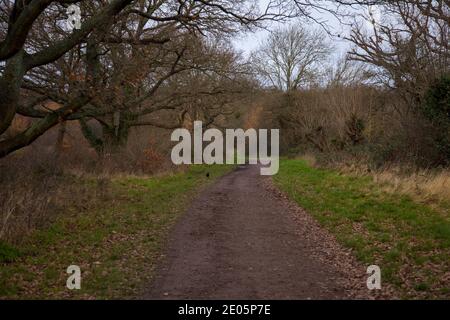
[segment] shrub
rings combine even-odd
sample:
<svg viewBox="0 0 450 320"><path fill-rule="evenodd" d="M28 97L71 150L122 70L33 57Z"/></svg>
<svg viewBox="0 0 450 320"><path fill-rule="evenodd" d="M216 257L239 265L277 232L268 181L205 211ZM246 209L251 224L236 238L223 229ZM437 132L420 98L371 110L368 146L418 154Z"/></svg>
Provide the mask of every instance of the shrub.
<svg viewBox="0 0 450 320"><path fill-rule="evenodd" d="M437 80L428 90L425 96L424 102L422 106L422 111L425 116L434 123L439 126L448 128L450 125L450 75L447 75Z"/></svg>
<svg viewBox="0 0 450 320"><path fill-rule="evenodd" d="M426 91L424 102L422 106L422 112L427 119L431 122L435 130L435 134L433 138L433 141L439 153L440 159L440 164L447 165L450 163L450 75L447 75L438 80Z"/></svg>

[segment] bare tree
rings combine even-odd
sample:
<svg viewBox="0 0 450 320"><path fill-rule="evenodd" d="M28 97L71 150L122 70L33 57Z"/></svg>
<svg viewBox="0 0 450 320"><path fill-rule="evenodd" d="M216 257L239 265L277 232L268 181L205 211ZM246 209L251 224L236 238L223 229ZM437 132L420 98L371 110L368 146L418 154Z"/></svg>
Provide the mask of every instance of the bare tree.
<svg viewBox="0 0 450 320"><path fill-rule="evenodd" d="M322 64L326 60L331 49L330 45L326 41L323 33L315 30L311 31L299 25L292 25L292 26L275 30L269 36L251 56L251 60L257 74L262 78L264 82L284 91L289 92L307 84L314 82L323 71Z"/></svg>
<svg viewBox="0 0 450 320"><path fill-rule="evenodd" d="M95 89L102 79L99 62L110 44L135 45L161 44L172 39L154 37L156 31L172 29L198 35L228 33L233 33L243 28L250 28L268 20L283 20L295 14L284 5L282 1L270 1L266 8L259 13L254 2L247 0L234 1L228 0L155 0L151 1L137 0L86 1L82 0L32 0L2 0L0 4L0 83L0 136L10 127L14 116L19 112L40 117L26 129L13 137L1 136L0 141L0 158L31 143L50 128L61 122L82 114L87 106L90 110L99 96ZM62 108L45 112L34 108L37 102L33 100L22 100L23 90L34 70L34 85L42 86L47 80L48 72L60 72L54 67L64 59L73 59L70 63L79 62L79 68L84 71L85 86L70 86L68 82L59 84L68 92L66 99L58 102ZM79 3L85 13L81 28L72 32L63 26L66 18L65 7L72 3ZM52 90L45 90L38 98L39 102L44 98L52 99L53 94Z"/></svg>
<svg viewBox="0 0 450 320"><path fill-rule="evenodd" d="M117 71L114 81L119 81L123 85L107 87L103 91L106 99L102 104L102 109L93 108L91 113L87 112L79 116L83 131L92 146L102 153L111 153L119 150L126 145L130 129L134 127L151 126L166 129L172 129L184 126L187 118L203 120L206 125L210 125L221 115L227 114L227 104L235 99L233 94L244 89L238 76L241 72L233 50L206 43L200 38L194 38L187 34L182 47L180 43L152 48L146 47L139 60L134 54L134 59L123 59L128 56L122 51L114 61ZM169 112L172 116L169 120L163 121L157 117L163 110ZM101 134L95 134L91 127L96 121L101 128ZM136 68L130 68L130 62L136 64ZM141 60L150 58L151 63ZM119 87L119 94L115 93Z"/></svg>
<svg viewBox="0 0 450 320"><path fill-rule="evenodd" d="M430 1L411 1L391 1L380 4L376 7L381 13L382 18L377 19L370 12L362 16L365 23L356 23L352 33L348 39L356 46L350 53L350 58L370 65L378 70L378 79L389 88L394 89L404 100L407 107L404 111L407 115L411 110L416 110L421 103L425 92L433 81L449 73L450 60L449 23L450 11L449 2L444 0Z"/></svg>
<svg viewBox="0 0 450 320"><path fill-rule="evenodd" d="M361 84L369 80L372 76L366 65L360 62L349 59L347 54L337 59L336 63L327 70L327 85L331 87L338 86L348 86Z"/></svg>

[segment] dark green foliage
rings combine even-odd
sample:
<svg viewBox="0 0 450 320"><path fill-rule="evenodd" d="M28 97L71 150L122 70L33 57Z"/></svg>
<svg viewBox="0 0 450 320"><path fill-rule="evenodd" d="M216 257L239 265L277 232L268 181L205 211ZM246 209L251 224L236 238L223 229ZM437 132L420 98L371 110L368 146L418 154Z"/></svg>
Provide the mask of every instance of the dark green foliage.
<svg viewBox="0 0 450 320"><path fill-rule="evenodd" d="M441 159L441 164L448 165L450 162L450 75L447 75L437 80L428 90L425 96L424 103L422 106L422 111L425 117L430 120L436 132L433 141Z"/></svg>
<svg viewBox="0 0 450 320"><path fill-rule="evenodd" d="M423 114L431 121L436 124L443 127L450 127L450 75L447 75L439 79L430 87L425 96L424 103L422 107Z"/></svg>

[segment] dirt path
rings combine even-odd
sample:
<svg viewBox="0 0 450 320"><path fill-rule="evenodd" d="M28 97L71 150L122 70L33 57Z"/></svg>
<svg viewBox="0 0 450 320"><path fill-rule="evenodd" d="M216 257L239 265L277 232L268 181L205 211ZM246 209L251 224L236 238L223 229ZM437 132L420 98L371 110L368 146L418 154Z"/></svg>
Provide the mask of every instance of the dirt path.
<svg viewBox="0 0 450 320"><path fill-rule="evenodd" d="M282 197L267 187L268 178L261 177L257 166L243 166L225 176L198 197L174 228L166 251L166 255L157 271L153 282L143 297L147 299L337 299L353 297L364 297L363 288L365 283L363 278L364 270L359 269L348 252L336 246L332 237L318 227L312 219L295 209ZM351 276L351 272L358 273Z"/></svg>

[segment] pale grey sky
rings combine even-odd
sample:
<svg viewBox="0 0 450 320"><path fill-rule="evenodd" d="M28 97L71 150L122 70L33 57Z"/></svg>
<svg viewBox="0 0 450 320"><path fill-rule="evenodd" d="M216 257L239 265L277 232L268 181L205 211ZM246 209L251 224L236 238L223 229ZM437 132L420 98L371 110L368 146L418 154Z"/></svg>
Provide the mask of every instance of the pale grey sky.
<svg viewBox="0 0 450 320"><path fill-rule="evenodd" d="M235 48L243 52L247 56L251 51L256 49L261 41L268 37L269 31L263 30L258 30L258 31L241 35L232 42ZM348 27L341 24L339 22L331 13L325 12L313 12L314 18L326 23L331 31L334 33L344 35L348 35L349 31ZM350 49L350 44L341 38L326 35L335 48L333 56L335 57L339 57L345 54ZM302 19L293 19L288 23L300 23L308 28L320 29L321 27L316 23L310 19ZM267 27L270 29L274 29L283 25L286 25L287 23L282 24L278 23L273 23ZM261 10L266 6L269 0L259 0L259 5ZM376 11L374 15L378 15Z"/></svg>
<svg viewBox="0 0 450 320"><path fill-rule="evenodd" d="M264 30L260 30L253 33L248 33L235 38L233 42L234 47L239 50L243 52L246 57L249 53L257 48L260 43L269 35L269 31ZM349 44L347 41L340 39L336 37L332 37L325 34L325 35L333 45L335 49L334 51L334 55L339 56L344 54L349 48ZM308 25L308 28L314 28L319 29L319 26L315 25L312 23L307 23L304 21L296 21Z"/></svg>

